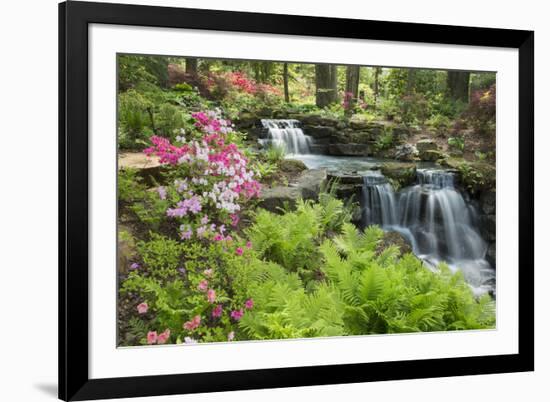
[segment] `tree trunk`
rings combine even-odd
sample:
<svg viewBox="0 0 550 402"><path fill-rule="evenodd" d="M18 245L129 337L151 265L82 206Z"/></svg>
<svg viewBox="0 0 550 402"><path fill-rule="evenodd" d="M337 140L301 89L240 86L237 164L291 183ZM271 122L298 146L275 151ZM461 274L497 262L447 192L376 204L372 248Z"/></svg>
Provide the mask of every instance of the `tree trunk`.
<svg viewBox="0 0 550 402"><path fill-rule="evenodd" d="M198 59L196 58L186 58L185 67L186 73L196 76L197 75Z"/></svg>
<svg viewBox="0 0 550 402"><path fill-rule="evenodd" d="M375 67L374 76L374 86L373 90L374 100L374 108L376 109L377 102L379 95L379 90L380 82L379 82L381 71L381 67Z"/></svg>
<svg viewBox="0 0 550 402"><path fill-rule="evenodd" d="M359 85L360 71L360 66L347 66L346 71L345 99L345 109L350 112L354 107L357 102Z"/></svg>
<svg viewBox="0 0 550 402"><path fill-rule="evenodd" d="M289 91L288 84L288 63L284 63L283 66L283 74L284 94L284 98L286 103L289 103L290 101Z"/></svg>
<svg viewBox="0 0 550 402"><path fill-rule="evenodd" d="M447 76L447 84L449 97L453 100L458 100L468 104L469 98L469 90L470 72L448 71Z"/></svg>
<svg viewBox="0 0 550 402"><path fill-rule="evenodd" d="M331 84L331 66L326 64L315 65L316 89L316 104L319 108L323 108L329 105L333 98Z"/></svg>
<svg viewBox="0 0 550 402"><path fill-rule="evenodd" d="M337 103L339 99L338 92L338 69L337 65L330 65L330 75L331 103Z"/></svg>
<svg viewBox="0 0 550 402"><path fill-rule="evenodd" d="M408 69L407 76L407 80L406 95L412 95L415 89L415 82L416 70L412 69Z"/></svg>

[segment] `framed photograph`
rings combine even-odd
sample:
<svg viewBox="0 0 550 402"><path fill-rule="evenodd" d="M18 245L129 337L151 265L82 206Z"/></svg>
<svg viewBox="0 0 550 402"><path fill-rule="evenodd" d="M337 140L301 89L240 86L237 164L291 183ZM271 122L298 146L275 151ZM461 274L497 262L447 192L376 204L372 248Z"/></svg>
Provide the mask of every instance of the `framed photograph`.
<svg viewBox="0 0 550 402"><path fill-rule="evenodd" d="M59 257L59 397L65 401L527 371L534 370L533 152L534 124L534 32L527 31L69 1L59 5L60 248Z"/></svg>

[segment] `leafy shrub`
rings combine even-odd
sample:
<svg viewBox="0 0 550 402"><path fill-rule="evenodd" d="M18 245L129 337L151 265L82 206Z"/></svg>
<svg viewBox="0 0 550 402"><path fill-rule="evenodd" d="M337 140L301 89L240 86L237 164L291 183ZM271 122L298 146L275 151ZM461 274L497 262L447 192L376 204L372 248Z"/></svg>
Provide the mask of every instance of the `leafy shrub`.
<svg viewBox="0 0 550 402"><path fill-rule="evenodd" d="M375 143L375 150L377 151L381 151L389 149L393 146L394 142L394 138L393 131L389 128L385 128L384 132L378 137Z"/></svg>
<svg viewBox="0 0 550 402"><path fill-rule="evenodd" d="M137 169L128 168L118 170L117 180L118 198L119 204L129 204L141 200L145 195L145 187L142 182L142 178L137 173Z"/></svg>
<svg viewBox="0 0 550 402"><path fill-rule="evenodd" d="M173 105L169 104L162 104L159 108L158 112L155 116L156 121L155 122L157 133L171 139L174 139L177 133L185 124L184 114L183 114L181 109Z"/></svg>
<svg viewBox="0 0 550 402"><path fill-rule="evenodd" d="M496 86L494 83L488 90L477 90L472 93L469 106L465 113L466 117L476 131L486 135L495 133L496 121Z"/></svg>
<svg viewBox="0 0 550 402"><path fill-rule="evenodd" d="M439 136L444 137L448 134L451 129L453 125L452 121L446 115L440 114L436 114L429 118L425 123L433 130L435 134Z"/></svg>
<svg viewBox="0 0 550 402"><path fill-rule="evenodd" d="M266 160L272 163L277 163L284 159L286 151L284 147L283 146L279 146L272 144L266 150Z"/></svg>
<svg viewBox="0 0 550 402"><path fill-rule="evenodd" d="M449 147L450 146L456 150L457 150L463 153L465 144L464 143L464 138L462 137L449 137L448 140Z"/></svg>
<svg viewBox="0 0 550 402"><path fill-rule="evenodd" d="M152 103L134 89L128 91L119 95L118 100L119 146L123 148L136 148L141 142L146 140L152 133Z"/></svg>

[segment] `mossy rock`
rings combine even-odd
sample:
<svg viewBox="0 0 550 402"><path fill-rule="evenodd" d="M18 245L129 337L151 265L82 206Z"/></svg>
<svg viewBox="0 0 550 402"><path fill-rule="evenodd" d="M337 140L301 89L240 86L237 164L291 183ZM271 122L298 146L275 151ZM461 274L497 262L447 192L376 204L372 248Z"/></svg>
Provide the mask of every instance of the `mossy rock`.
<svg viewBox="0 0 550 402"><path fill-rule="evenodd" d="M440 159L444 159L449 156L440 151L436 150L425 150L427 151L419 152L419 158L423 161L430 161L434 162L440 160Z"/></svg>
<svg viewBox="0 0 550 402"><path fill-rule="evenodd" d="M399 249L400 257L413 251L411 246L408 241L401 233L394 231L388 231L390 232L385 232L383 237L378 244L376 248L376 253L379 255L386 249L391 246L395 246Z"/></svg>
<svg viewBox="0 0 550 402"><path fill-rule="evenodd" d="M307 166L305 165L303 161L299 160L291 159L284 159L279 162L279 169L283 172L293 174L297 174L305 170L307 170Z"/></svg>
<svg viewBox="0 0 550 402"><path fill-rule="evenodd" d="M303 125L320 126L324 126L335 127L339 124L340 120L337 118L330 117L317 114L298 114L294 117L301 121Z"/></svg>
<svg viewBox="0 0 550 402"><path fill-rule="evenodd" d="M412 184L416 181L416 165L413 163L408 163L389 162L382 164L381 169L382 174L389 180L396 189L400 188L405 187Z"/></svg>
<svg viewBox="0 0 550 402"><path fill-rule="evenodd" d="M243 111L245 112L241 112L235 122L235 124L238 128L242 129L246 129L254 127L259 121L260 119L257 115L253 113L248 111Z"/></svg>
<svg viewBox="0 0 550 402"><path fill-rule="evenodd" d="M436 151L438 150L438 146L436 142L430 139L421 139L416 143L416 147L420 154L421 153L429 151Z"/></svg>
<svg viewBox="0 0 550 402"><path fill-rule="evenodd" d="M494 191L496 188L496 170L495 165L487 162L477 161L467 161L461 158L446 158L440 162L444 166L450 167L457 170L460 182L465 189L472 195L478 195L484 191Z"/></svg>

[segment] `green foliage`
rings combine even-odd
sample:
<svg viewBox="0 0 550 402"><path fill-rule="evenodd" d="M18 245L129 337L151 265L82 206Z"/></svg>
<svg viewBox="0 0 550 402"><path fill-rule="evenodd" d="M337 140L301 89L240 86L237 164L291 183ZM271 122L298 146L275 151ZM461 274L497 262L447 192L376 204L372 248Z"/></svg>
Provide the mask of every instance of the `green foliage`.
<svg viewBox="0 0 550 402"><path fill-rule="evenodd" d="M486 186L486 180L483 173L475 168L469 164L463 163L458 166L459 171L461 180L466 187L471 193L475 193Z"/></svg>
<svg viewBox="0 0 550 402"><path fill-rule="evenodd" d="M167 79L167 68L168 62L167 58L158 56L146 56L118 55L118 78L119 90L123 91L133 87L139 82L149 82L158 85L165 86Z"/></svg>
<svg viewBox="0 0 550 402"><path fill-rule="evenodd" d="M451 119L447 116L443 114L435 114L429 118L426 122L427 126L438 136L444 137L448 134L452 127L453 123Z"/></svg>
<svg viewBox="0 0 550 402"><path fill-rule="evenodd" d="M184 127L185 123L185 119L181 109L173 105L167 103L161 105L158 110L155 116L155 122L157 133L167 138L174 139L179 130Z"/></svg>
<svg viewBox="0 0 550 402"><path fill-rule="evenodd" d="M177 275L177 269L181 264L183 255L184 247L181 242L176 241L155 233L150 233L150 240L146 241L141 241L137 243L137 249L145 265L149 267L148 271L151 277L162 279L169 278Z"/></svg>
<svg viewBox="0 0 550 402"><path fill-rule="evenodd" d="M439 272L433 272L423 266L422 262L410 254L399 258L399 250L393 245L377 255L376 247L383 234L382 230L375 226L368 227L361 233L352 225L347 223L342 226L340 235L332 239L325 239L319 247L322 256L321 271L325 281L316 281L308 287L293 273L286 273L279 266L272 266L247 283L257 305L252 313L245 315L240 323L240 327L250 339L274 339L300 337L344 335L491 328L495 325L494 302L488 295L476 300L460 273L454 274L443 264L439 267Z"/></svg>
<svg viewBox="0 0 550 402"><path fill-rule="evenodd" d="M266 150L266 160L272 163L277 163L284 159L286 151L284 147L271 144Z"/></svg>
<svg viewBox="0 0 550 402"><path fill-rule="evenodd" d="M141 94L133 89L119 95L118 102L119 147L123 148L135 148L152 134L152 103Z"/></svg>
<svg viewBox="0 0 550 402"><path fill-rule="evenodd" d="M378 137L375 143L375 147L376 151L381 151L389 149L393 146L394 142L394 136L391 127L387 128L385 128L384 132Z"/></svg>
<svg viewBox="0 0 550 402"><path fill-rule="evenodd" d="M464 138L462 137L449 137L448 139L448 143L450 147L454 148L454 149L459 151L462 152L464 151L464 145L465 147Z"/></svg>
<svg viewBox="0 0 550 402"><path fill-rule="evenodd" d="M118 197L119 204L129 204L141 200L145 194L145 187L142 179L138 174L136 169L128 168L123 169L119 169L117 177L118 177L117 181Z"/></svg>

